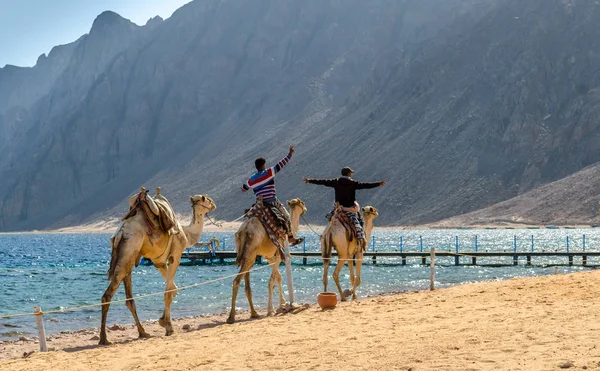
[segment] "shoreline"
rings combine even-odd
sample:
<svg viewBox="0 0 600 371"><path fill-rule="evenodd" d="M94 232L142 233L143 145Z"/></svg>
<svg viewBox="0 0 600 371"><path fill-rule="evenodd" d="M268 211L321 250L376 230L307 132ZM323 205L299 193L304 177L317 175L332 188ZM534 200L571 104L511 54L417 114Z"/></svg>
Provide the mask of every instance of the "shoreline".
<svg viewBox="0 0 600 371"><path fill-rule="evenodd" d="M461 226L438 224L428 224L416 226L375 226L374 230L384 231L415 230L472 230L495 229L597 229L600 225L594 224L575 224L555 225L549 224L545 225L513 223L490 223L488 224ZM0 232L0 235L49 234L109 234L114 233L118 225L87 225L75 226L49 230L40 230L20 231ZM215 221L222 226L216 226L209 223L205 225L203 233L213 233L217 232L230 233L237 232L242 223L240 222L231 222ZM319 232L323 231L326 225L322 225L310 224L310 227L301 224L298 231L307 232L312 232L311 228Z"/></svg>
<svg viewBox="0 0 600 371"><path fill-rule="evenodd" d="M87 370L130 369L137 367L148 370L181 370L202 368L207 370L274 369L370 369L435 370L558 369L567 362L573 362L575 368L597 368L600 355L595 348L600 336L596 315L600 308L596 299L600 294L600 288L596 283L600 278L600 270L568 274L467 284L429 291L398 293L362 298L357 301L341 303L333 310L324 311L314 304L300 313L266 317L263 309L259 311L260 319L250 320L248 312L239 312L233 325L225 324L226 314L179 319L173 322L177 333L167 338L158 324L145 324L146 330L155 337L139 341L133 325L108 332L109 340L115 344L107 347L98 346L92 338L98 334L96 329L81 330L71 334L61 334L47 343L57 351L38 353L39 346L33 342L0 343L0 368L15 370L53 369L58 370L83 369Z"/></svg>

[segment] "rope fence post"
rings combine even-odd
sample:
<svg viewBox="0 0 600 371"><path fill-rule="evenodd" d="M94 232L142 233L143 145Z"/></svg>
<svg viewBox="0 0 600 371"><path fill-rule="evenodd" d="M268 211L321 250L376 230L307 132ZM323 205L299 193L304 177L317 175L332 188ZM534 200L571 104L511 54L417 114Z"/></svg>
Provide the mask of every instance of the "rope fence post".
<svg viewBox="0 0 600 371"><path fill-rule="evenodd" d="M434 290L435 274L435 248L431 248L430 253L430 290Z"/></svg>
<svg viewBox="0 0 600 371"><path fill-rule="evenodd" d="M38 330L39 344L40 348L40 352L47 352L48 350L46 342L46 337L44 325L43 320L43 314L42 310L40 306L34 306L33 309L34 310L35 318Z"/></svg>
<svg viewBox="0 0 600 371"><path fill-rule="evenodd" d="M583 250L585 253L586 245L586 236L584 233L582 237ZM582 265L587 265L587 256L583 255L582 258Z"/></svg>
<svg viewBox="0 0 600 371"><path fill-rule="evenodd" d="M291 259L289 247L289 244L286 240L284 244L285 254L286 276L287 276L288 290L290 305L292 305L294 301L294 296L293 283L291 267Z"/></svg>
<svg viewBox="0 0 600 371"><path fill-rule="evenodd" d="M458 236L455 236L455 251L457 255L455 255L455 265L458 266L460 262L459 259L458 252L459 254L459 241Z"/></svg>

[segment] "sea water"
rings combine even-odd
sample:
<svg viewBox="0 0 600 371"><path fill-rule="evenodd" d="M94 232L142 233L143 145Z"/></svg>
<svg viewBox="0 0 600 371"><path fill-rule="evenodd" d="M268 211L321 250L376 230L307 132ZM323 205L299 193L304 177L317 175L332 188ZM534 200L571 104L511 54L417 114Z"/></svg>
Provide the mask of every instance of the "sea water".
<svg viewBox="0 0 600 371"><path fill-rule="evenodd" d="M33 305L40 305L45 312L99 303L108 284L106 274L110 259L109 234L2 234L0 240L0 315L31 313ZM585 251L600 251L600 233L594 229L487 229L479 230L376 230L368 249L379 251L429 251L433 246L439 251L456 251L457 240L460 253L469 254L477 247L478 251L514 251L532 251L532 240L534 251L567 251L567 237L570 251L582 251L585 237ZM428 289L430 267L420 265L420 259L410 259L404 267L399 259L378 257L376 266L366 259L363 265L359 297L395 292L401 292ZM533 257L533 266L526 266L522 260L518 266L491 267L481 266L454 266L454 257L437 257L436 287L440 288L467 283L554 274L551 264L567 264L567 257ZM232 277L213 283L179 291L172 305L172 318L226 312L230 307ZM319 259L308 258L308 265L302 265L302 258L293 258L292 269L296 303L315 303L317 293L321 291L323 267ZM100 326L100 306L89 308L44 316L46 331L50 333ZM184 265L179 268L175 281L179 288L235 274L240 269L231 263L220 264L216 263L203 265ZM133 270L133 296L159 292L165 290L165 283L155 267L141 265ZM0 320L0 340L9 340L36 334L34 318L29 316ZM266 312L267 286L271 268L266 268L250 274L254 302L259 312ZM163 295L136 299L138 313L142 320L157 319L162 315ZM133 323L131 315L123 303L114 303L110 308L108 323ZM291 251L319 251L318 236L308 229L303 235L307 244L293 247ZM221 249L234 250L233 233L204 233L201 242L216 237L221 241ZM512 257L478 258L478 264L511 263ZM571 267L562 266L558 268L559 274L590 269L576 265ZM349 269L343 268L340 278L343 288L349 288ZM237 308L247 309L247 301L242 290L238 296ZM280 266L287 299L285 265ZM330 270L329 291L336 291L331 275L334 266ZM122 286L113 299L125 299ZM600 258L588 258L588 264L600 264ZM469 262L471 258L463 257L463 262Z"/></svg>

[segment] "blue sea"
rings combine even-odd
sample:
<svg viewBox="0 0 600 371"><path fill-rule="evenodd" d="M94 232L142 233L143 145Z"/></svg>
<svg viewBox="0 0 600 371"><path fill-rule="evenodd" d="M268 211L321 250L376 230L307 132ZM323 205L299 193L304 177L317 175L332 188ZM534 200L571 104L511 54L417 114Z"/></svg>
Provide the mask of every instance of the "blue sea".
<svg viewBox="0 0 600 371"><path fill-rule="evenodd" d="M99 303L107 286L106 275L110 258L109 234L0 234L0 315L31 313L33 306L40 305L44 311L48 311ZM477 247L478 251L512 251L515 247L520 251L563 251L568 250L575 251L585 251L600 251L600 231L595 229L496 229L460 230L416 230L376 231L369 249L379 251L426 251L433 247L439 250L456 251L457 240L459 252L467 254ZM436 287L440 288L466 283L555 274L553 264L560 264L559 274L589 269L580 265L562 266L568 262L566 257L534 258L532 266L526 266L522 260L518 266L491 267L481 266L454 266L454 257L436 259ZM360 297L395 292L422 290L429 287L429 267L420 265L420 259L409 260L404 267L399 260L378 258L376 266L367 260L363 265L362 284L358 293ZM226 312L230 306L232 277L210 284L180 291L171 307L173 318ZM322 291L322 266L319 259L309 259L308 265L302 265L302 258L294 258L292 266L296 303L315 303L317 293ZM100 306L75 311L44 315L47 333L98 327L100 322ZM235 274L238 268L231 263L180 266L175 282L180 287ZM134 296L164 291L165 283L155 267L141 265L133 271ZM33 317L18 317L9 319L0 319L0 340L9 340L37 334ZM267 284L270 272L269 268L252 273L253 298L259 312L266 312ZM163 296L160 295L136 300L138 312L142 320L157 319L162 314ZM110 309L108 323L132 323L131 315L123 303L114 303ZM221 249L234 250L233 233L204 233L201 240L206 241L214 237L221 240ZM310 231L304 234L307 244L294 247L294 251L319 251L318 237ZM498 259L504 259L508 265L512 257L477 260L481 264L499 263ZM345 267L340 278L345 289L349 286L348 271ZM247 310L246 296L240 293L237 306ZM114 299L124 299L124 291L121 287ZM287 290L284 264L280 267L284 280L284 290ZM588 264L599 264L600 259L588 258ZM336 288L330 276L330 291Z"/></svg>

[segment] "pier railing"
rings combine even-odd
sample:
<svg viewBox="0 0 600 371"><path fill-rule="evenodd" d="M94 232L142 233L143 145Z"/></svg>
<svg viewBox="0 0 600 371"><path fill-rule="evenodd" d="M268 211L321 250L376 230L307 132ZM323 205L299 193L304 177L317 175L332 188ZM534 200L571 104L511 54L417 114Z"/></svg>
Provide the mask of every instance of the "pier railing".
<svg viewBox="0 0 600 371"><path fill-rule="evenodd" d="M600 257L600 250L590 248L588 237L584 234L576 240L565 235L563 242L554 241L550 244L547 240L539 243L533 234L524 239L514 235L511 242L512 246L508 247L508 240L502 248L498 247L497 240L492 246L486 245L476 234L466 241L457 235L450 242L440 243L438 237L435 242L427 244L422 235L412 239L408 245L405 236L399 236L397 245L390 245L390 238L377 239L376 235L372 237L364 255L370 258L373 263L377 263L377 258L384 258L387 263L394 260L405 266L409 260L420 260L420 264L426 264L432 248L436 248L438 258L450 258L454 265L482 265L495 266L518 265L521 260L526 265L534 264L545 266L552 265L575 264L575 258L580 261L581 265L589 265L591 257ZM191 262L212 263L216 262L223 263L227 260L236 258L235 246L224 237L219 240L215 238L208 242L202 242L193 248L186 249L183 257ZM303 244L291 249L291 257L303 259L301 264L318 263L320 259L320 245L318 241L308 245L306 238ZM557 258L567 258L564 263L547 260L552 257ZM533 259L544 257L543 261ZM258 257L259 263L262 258Z"/></svg>

